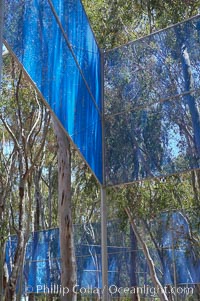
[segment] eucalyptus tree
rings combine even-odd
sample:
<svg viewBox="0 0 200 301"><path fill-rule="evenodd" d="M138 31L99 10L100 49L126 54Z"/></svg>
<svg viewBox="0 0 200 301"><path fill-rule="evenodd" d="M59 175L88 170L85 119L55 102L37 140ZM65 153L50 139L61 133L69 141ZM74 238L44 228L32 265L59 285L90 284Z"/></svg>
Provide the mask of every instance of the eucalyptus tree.
<svg viewBox="0 0 200 301"><path fill-rule="evenodd" d="M57 150L58 166L58 215L59 219L60 241L61 265L61 284L63 288L68 288L69 290L68 298L73 301L77 300L77 295L73 289L76 283L76 264L74 242L73 232L72 211L71 181L71 154L70 143L69 139L64 132L57 120L54 117L53 122L54 131L58 146ZM66 296L61 294L61 300L65 301Z"/></svg>
<svg viewBox="0 0 200 301"><path fill-rule="evenodd" d="M9 141L7 145L7 152L11 154L7 156L7 161L13 159L9 166L6 162L8 182L10 183L9 192L9 197L10 201L9 205L11 229L11 233L16 233L17 237L17 245L13 262L12 271L7 280L5 291L5 300L16 300L16 286L23 263L25 248L31 228L33 204L33 189L32 184L34 171L39 163L41 163L44 153L45 145L50 123L50 113L41 102L36 92L28 82L23 73L10 56L6 56L4 60L4 68L2 94L0 112L1 127ZM10 173L10 166L13 167ZM5 201L8 202L8 196ZM8 189L4 186L6 191Z"/></svg>

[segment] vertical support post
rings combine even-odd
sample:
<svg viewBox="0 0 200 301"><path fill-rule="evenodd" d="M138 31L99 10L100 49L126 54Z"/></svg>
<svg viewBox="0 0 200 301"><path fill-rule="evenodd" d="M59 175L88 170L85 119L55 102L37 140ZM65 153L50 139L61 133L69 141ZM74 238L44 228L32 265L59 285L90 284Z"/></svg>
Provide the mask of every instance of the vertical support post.
<svg viewBox="0 0 200 301"><path fill-rule="evenodd" d="M107 215L106 196L106 191L104 187L101 187L101 240L102 260L102 301L108 301L108 261L107 242Z"/></svg>
<svg viewBox="0 0 200 301"><path fill-rule="evenodd" d="M105 177L105 134L104 113L104 53L102 49L101 52L101 92L102 108L101 112L102 134L102 168L103 184L101 187L101 239L102 261L102 301L107 301L109 300L108 291L108 261L107 240L107 209L106 198Z"/></svg>

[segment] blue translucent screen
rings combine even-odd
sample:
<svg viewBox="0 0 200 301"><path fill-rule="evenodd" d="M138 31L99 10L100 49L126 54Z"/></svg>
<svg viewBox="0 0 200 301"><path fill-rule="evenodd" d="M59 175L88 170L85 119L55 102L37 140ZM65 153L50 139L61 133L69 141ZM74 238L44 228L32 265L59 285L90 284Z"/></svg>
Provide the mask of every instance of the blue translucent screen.
<svg viewBox="0 0 200 301"><path fill-rule="evenodd" d="M105 162L106 184L111 185L130 182L147 178L163 176L200 167L200 125L199 106L200 96L199 92L200 46L200 16L139 40L105 53L104 72L105 104ZM71 138L86 160L96 176L102 183L102 158L101 101L100 53L81 3L75 0L71 1L52 0L53 6L63 29L68 38L77 62L75 60L66 41L63 33L58 25L47 0L18 0L10 1L6 0L6 12L4 37L18 59L22 64L68 133Z"/></svg>
<svg viewBox="0 0 200 301"><path fill-rule="evenodd" d="M64 35L59 26L47 0L6 0L6 7L4 39L16 56L17 60L21 63L35 85L58 118L70 137L85 159L100 182L102 182L102 145L101 122L101 94L100 53L81 2L78 0L56 0L52 1L56 13L63 28L65 33ZM77 61L77 64L65 40L65 34L67 35L71 47Z"/></svg>
<svg viewBox="0 0 200 301"><path fill-rule="evenodd" d="M198 213L194 217L194 211L188 212L166 212L159 215L150 223L151 230L158 248L152 248L152 243L149 247L150 254L156 263L156 271L160 281L164 285L174 285L175 281L174 276L174 268L175 268L177 284L182 285L200 283L200 258L199 247L194 244L191 240L191 232L198 234L198 230L199 218ZM25 263L23 277L24 289L28 292L37 292L37 288L39 287L40 292L45 292L45 286L49 288L60 284L60 273L61 275L60 260L59 229L52 229L50 230L35 232L30 236L27 246L25 257ZM115 285L119 287L124 287L131 286L131 272L134 272L137 280L137 286L152 285L148 268L147 262L141 249L130 243L130 234L128 230L122 232L119 221L110 221L108 224L108 275L109 285ZM101 250L99 233L100 229L100 224L94 223L87 225L76 225L74 228L77 269L77 284L83 287L101 288ZM16 236L12 236L8 241L6 247L6 261L10 274L12 262L16 248ZM133 255L136 261L136 266L133 266L132 257ZM188 225L192 225L191 229Z"/></svg>
<svg viewBox="0 0 200 301"><path fill-rule="evenodd" d="M197 17L157 33L107 52L105 56L105 133L106 181L107 185L126 183L147 178L163 176L200 167L200 116L199 112L200 96L200 16Z"/></svg>

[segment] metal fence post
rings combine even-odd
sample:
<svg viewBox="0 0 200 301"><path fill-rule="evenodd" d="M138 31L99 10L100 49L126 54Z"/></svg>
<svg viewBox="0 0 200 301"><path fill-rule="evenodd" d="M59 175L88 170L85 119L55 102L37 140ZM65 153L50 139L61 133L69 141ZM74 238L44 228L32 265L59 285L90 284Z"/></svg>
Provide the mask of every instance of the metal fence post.
<svg viewBox="0 0 200 301"><path fill-rule="evenodd" d="M101 111L102 133L102 167L103 185L101 185L101 240L102 262L102 301L107 301L109 300L108 289L108 261L107 240L107 211L106 196L105 175L105 138L104 109L104 52L105 51L101 50L101 100L102 100L101 104L102 106Z"/></svg>
<svg viewBox="0 0 200 301"><path fill-rule="evenodd" d="M101 239L102 259L102 300L104 301L108 301L108 261L107 242L107 219L106 192L105 188L101 187Z"/></svg>

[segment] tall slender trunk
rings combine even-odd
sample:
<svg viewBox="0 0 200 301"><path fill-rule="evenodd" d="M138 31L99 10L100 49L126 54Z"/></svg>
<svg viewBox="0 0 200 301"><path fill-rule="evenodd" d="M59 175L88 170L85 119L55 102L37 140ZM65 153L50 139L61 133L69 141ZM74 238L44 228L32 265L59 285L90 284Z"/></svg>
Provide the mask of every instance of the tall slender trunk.
<svg viewBox="0 0 200 301"><path fill-rule="evenodd" d="M35 209L34 227L34 231L38 231L40 228L40 217L41 219L40 212L41 196L39 184L41 173L41 166L40 168L35 170L34 177L35 195L34 195L36 210ZM28 297L28 301L35 301L35 293L29 293ZM35 269L35 273L37 273L37 272ZM36 269L36 267L34 268Z"/></svg>
<svg viewBox="0 0 200 301"><path fill-rule="evenodd" d="M194 139L198 156L200 156L200 121L199 110L195 100L195 95L194 97L193 93L189 93L189 94L185 96L190 111L192 122L193 129L194 133ZM189 91L194 89L194 85L193 81L191 65L189 54L186 46L183 44L181 48L181 57L183 73L185 83L185 91Z"/></svg>
<svg viewBox="0 0 200 301"><path fill-rule="evenodd" d="M200 196L199 191L199 186L198 171L192 170L194 171L191 171L192 186L194 195L194 206L198 208L199 204L199 200Z"/></svg>
<svg viewBox="0 0 200 301"><path fill-rule="evenodd" d="M182 32L181 32L175 28L176 40L177 40L176 44L176 48L179 50L183 74L184 82L184 88L185 92L191 92L184 96L184 97L187 103L190 112L193 131L193 137L195 144L197 157L199 158L200 154L200 116L199 109L196 102L195 97L195 93L190 91L194 90L194 81L192 72L192 68L189 54L185 35L187 31L187 30L186 26ZM187 39L190 35L189 31L188 34Z"/></svg>
<svg viewBox="0 0 200 301"><path fill-rule="evenodd" d="M141 246L148 264L150 274L151 278L156 290L157 294L161 301L169 301L169 300L165 291L157 276L154 264L149 252L148 248L146 244L142 238L132 217L130 209L127 207L126 206L125 211L127 214L131 225L137 239Z"/></svg>
<svg viewBox="0 0 200 301"><path fill-rule="evenodd" d="M25 234L26 236L25 229L25 202L24 198L25 188L25 184L23 180L23 178L21 178L19 189L19 228L17 231L17 236L18 238L16 250L14 258L14 261L11 274L8 281L5 291L5 301L16 301L16 293L17 283L22 264L23 264L23 259L25 248L26 241L25 240Z"/></svg>
<svg viewBox="0 0 200 301"><path fill-rule="evenodd" d="M5 270L5 245L6 247L5 242L3 239L1 242L0 240L0 301L3 301L3 292L4 288L6 285L7 280L5 276L6 276L4 272Z"/></svg>
<svg viewBox="0 0 200 301"><path fill-rule="evenodd" d="M62 290L68 292L67 294L61 294L61 300L65 300L76 301L76 295L73 291L73 287L75 286L76 282L76 264L74 243L73 236L72 212L71 207L71 161L70 144L69 140L55 118L53 118L53 124L58 146L58 195L59 199L58 210L59 219L60 241L61 265L61 280Z"/></svg>
<svg viewBox="0 0 200 301"><path fill-rule="evenodd" d="M48 173L49 186L48 191L48 199L49 213L49 217L48 224L50 225L48 225L50 229L52 226L52 179L51 181L52 177L52 166L50 165Z"/></svg>
<svg viewBox="0 0 200 301"><path fill-rule="evenodd" d="M130 279L130 283L131 287L137 288L137 279L136 275L137 255L137 239L135 234L131 226L130 227L130 233L131 251L131 262ZM140 299L139 295L138 294L137 289L135 289L135 294L132 295L132 301L139 301Z"/></svg>

